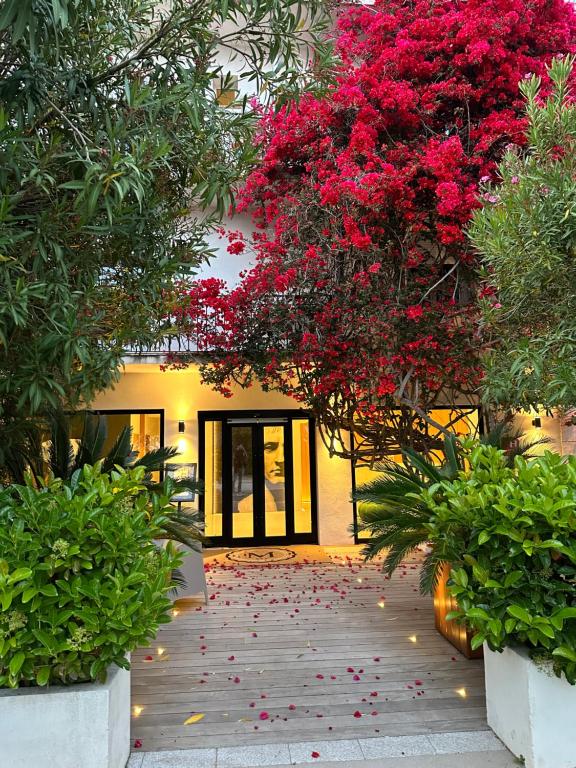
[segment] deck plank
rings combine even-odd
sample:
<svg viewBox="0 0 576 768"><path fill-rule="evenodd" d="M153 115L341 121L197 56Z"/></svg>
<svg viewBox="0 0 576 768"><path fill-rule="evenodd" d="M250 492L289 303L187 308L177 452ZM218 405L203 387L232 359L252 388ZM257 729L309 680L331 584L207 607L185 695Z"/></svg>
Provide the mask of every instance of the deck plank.
<svg viewBox="0 0 576 768"><path fill-rule="evenodd" d="M154 643L133 653L132 704L142 709L133 719L133 738L141 741L143 750L183 749L299 741L311 738L334 739L486 729L482 661L468 661L434 631L431 599L419 595L417 561L407 563L390 581L383 578L378 563L364 563L356 554L341 556L328 549L318 548L319 561L243 566L235 566L221 558L209 560L207 576L211 599L206 607L195 601L180 601L174 623L162 627ZM203 713L203 719L187 727L184 722L192 713Z"/></svg>

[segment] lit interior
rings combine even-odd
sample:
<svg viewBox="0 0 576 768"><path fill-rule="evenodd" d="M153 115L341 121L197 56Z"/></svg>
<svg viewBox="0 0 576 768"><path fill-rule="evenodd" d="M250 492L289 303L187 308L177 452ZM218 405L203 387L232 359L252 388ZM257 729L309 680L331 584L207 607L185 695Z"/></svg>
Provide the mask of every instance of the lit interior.
<svg viewBox="0 0 576 768"><path fill-rule="evenodd" d="M223 529L222 516L222 423L218 421L207 421L205 425L205 482L204 499L205 521L205 533L208 538L222 536Z"/></svg>
<svg viewBox="0 0 576 768"><path fill-rule="evenodd" d="M310 464L310 436L308 419L292 420L293 459L294 477L294 530L296 534L312 533L312 498Z"/></svg>
<svg viewBox="0 0 576 768"><path fill-rule="evenodd" d="M458 418L458 408L440 408L432 410L430 415L435 421L443 426L450 424L450 429L458 435L477 434L479 423L479 415L477 409L462 411L462 415ZM367 464L357 463L354 468L356 488L375 479L381 474ZM357 514L359 519L363 511L368 511L372 505L366 502L357 503ZM437 451L430 457L433 463L440 464L443 459L442 452ZM369 540L371 536L370 531L358 531L358 541ZM398 463L402 463L402 456L398 454L388 458ZM438 430L431 428L430 435L439 434Z"/></svg>

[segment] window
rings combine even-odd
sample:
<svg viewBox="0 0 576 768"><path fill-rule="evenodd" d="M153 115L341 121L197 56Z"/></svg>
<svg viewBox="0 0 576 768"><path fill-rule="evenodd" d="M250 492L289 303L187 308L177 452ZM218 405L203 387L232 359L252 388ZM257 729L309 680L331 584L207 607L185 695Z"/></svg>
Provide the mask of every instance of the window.
<svg viewBox="0 0 576 768"><path fill-rule="evenodd" d="M236 100L239 92L238 85L239 85L238 76L229 73L218 78L215 84L216 100L219 105L223 107L231 107Z"/></svg>
<svg viewBox="0 0 576 768"><path fill-rule="evenodd" d="M446 406L434 409L431 413L432 418L440 424L444 426L450 425L451 429L458 435L474 435L481 431L480 414L479 409L475 407L466 407ZM361 460L352 463L352 486L354 490L361 485L375 480L380 474L373 466ZM370 532L358 531L358 522L363 511L367 511L371 505L365 502L357 503L353 505L355 539L356 543L371 539ZM443 457L441 451L434 451L431 458L434 463L441 464ZM392 461L402 463L402 455L389 456ZM431 428L429 434L435 434L440 435L439 431Z"/></svg>

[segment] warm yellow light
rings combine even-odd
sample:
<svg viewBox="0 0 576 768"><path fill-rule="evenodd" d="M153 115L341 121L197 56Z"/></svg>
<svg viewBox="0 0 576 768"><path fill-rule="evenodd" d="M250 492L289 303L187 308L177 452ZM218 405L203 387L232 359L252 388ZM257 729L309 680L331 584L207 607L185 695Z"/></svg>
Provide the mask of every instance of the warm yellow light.
<svg viewBox="0 0 576 768"><path fill-rule="evenodd" d="M363 579L361 578L357 578L357 582L360 583L362 583Z"/></svg>
<svg viewBox="0 0 576 768"><path fill-rule="evenodd" d="M157 654L160 656L164 654L165 650L164 648L160 647L158 647L157 650Z"/></svg>
<svg viewBox="0 0 576 768"><path fill-rule="evenodd" d="M134 717L138 717L142 712L144 708L143 706L135 705L133 708L133 713Z"/></svg>
<svg viewBox="0 0 576 768"><path fill-rule="evenodd" d="M462 687L462 688L456 690L456 693L463 698L465 698L467 697L467 693L466 688Z"/></svg>
<svg viewBox="0 0 576 768"><path fill-rule="evenodd" d="M383 609L385 607L385 603L384 601L380 601L378 604L379 607Z"/></svg>
<svg viewBox="0 0 576 768"><path fill-rule="evenodd" d="M415 635L413 635L408 638L412 643L417 643L417 636Z"/></svg>
<svg viewBox="0 0 576 768"><path fill-rule="evenodd" d="M187 443L186 439L183 438L178 440L177 444L178 452L181 453L185 453L187 448Z"/></svg>
<svg viewBox="0 0 576 768"><path fill-rule="evenodd" d="M179 615L179 609L174 608L172 612L173 616L175 617Z"/></svg>

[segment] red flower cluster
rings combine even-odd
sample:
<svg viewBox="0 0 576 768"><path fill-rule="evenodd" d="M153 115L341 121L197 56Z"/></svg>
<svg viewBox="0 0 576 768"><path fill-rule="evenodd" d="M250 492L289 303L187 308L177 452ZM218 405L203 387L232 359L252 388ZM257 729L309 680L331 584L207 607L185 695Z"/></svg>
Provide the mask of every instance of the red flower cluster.
<svg viewBox="0 0 576 768"><path fill-rule="evenodd" d="M179 316L204 349L219 350L214 366L204 368L204 378L226 393L231 379L245 384L255 375L266 388L279 389L312 408L326 424L385 423L392 410L416 404L425 410L441 397L474 390L479 382L478 341L474 336L476 309L474 256L463 232L478 201L478 179L491 176L506 144L523 144L525 121L517 83L529 73L545 74L545 64L556 54L574 50L575 15L570 3L558 0L379 0L373 6L349 6L340 14L338 44L343 63L335 88L324 99L306 97L296 106L262 118L262 163L249 177L240 198L240 209L252 211L257 229L253 243L257 264L230 293L217 280L202 281L180 299ZM233 237L232 249L242 250L243 241Z"/></svg>

